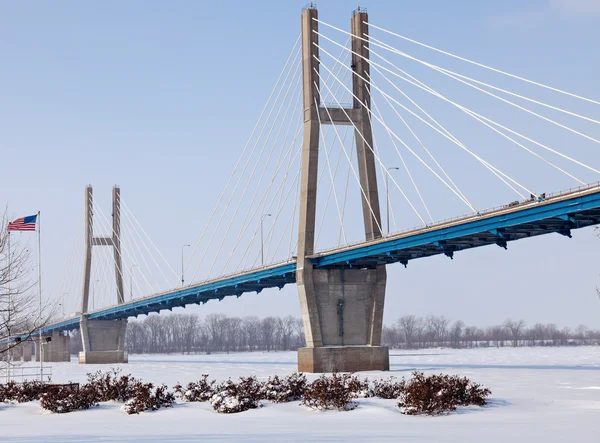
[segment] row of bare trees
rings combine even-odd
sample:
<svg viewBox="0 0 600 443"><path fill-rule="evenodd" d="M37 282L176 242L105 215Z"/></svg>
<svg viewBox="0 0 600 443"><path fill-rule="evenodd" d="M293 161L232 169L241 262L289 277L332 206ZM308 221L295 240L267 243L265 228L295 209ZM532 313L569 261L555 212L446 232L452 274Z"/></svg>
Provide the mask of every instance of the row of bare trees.
<svg viewBox="0 0 600 443"><path fill-rule="evenodd" d="M600 330L592 330L583 325L573 329L567 327L560 329L554 324L545 324L537 323L529 328L523 320L508 319L502 324L482 328L471 326L467 326L460 320L454 322L443 316L435 316L419 317L412 315L402 316L393 326L384 326L383 333L383 342L388 346L394 348L418 348L441 347L464 348L497 346L555 346L578 345L600 345Z"/></svg>
<svg viewBox="0 0 600 443"><path fill-rule="evenodd" d="M266 317L262 319L255 317L231 317L221 314L212 314L203 319L195 314L174 314L170 315L153 315L142 320L130 321L127 328L126 349L131 353L194 353L295 350L305 345L301 320L293 317ZM452 322L444 316L419 317L412 315L402 316L393 326L383 326L383 344L392 348L419 349L437 347L468 348L479 347L600 345L600 330L595 331L583 326L559 329L555 324L536 324L528 328L524 321L506 320L503 324L483 328L467 326L460 320ZM73 353L80 350L79 336L76 332L71 341Z"/></svg>
<svg viewBox="0 0 600 443"><path fill-rule="evenodd" d="M163 353L182 352L187 353L292 350L304 345L302 323L299 319L289 316L284 318L271 316L261 319L253 316L241 318L228 316L221 314L212 314L203 319L194 314L176 314L167 316L151 316L142 321L129 322L126 339L126 349L132 353L147 353L156 352Z"/></svg>

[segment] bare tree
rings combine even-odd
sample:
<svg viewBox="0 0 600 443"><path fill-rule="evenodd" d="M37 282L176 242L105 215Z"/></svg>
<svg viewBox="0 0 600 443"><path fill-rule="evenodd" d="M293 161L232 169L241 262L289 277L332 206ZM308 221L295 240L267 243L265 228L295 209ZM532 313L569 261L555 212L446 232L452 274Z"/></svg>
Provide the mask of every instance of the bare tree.
<svg viewBox="0 0 600 443"><path fill-rule="evenodd" d="M525 326L525 322L523 320L515 321L510 320L512 319L507 319L504 324L504 326L510 334L514 347L517 347L522 334L523 330Z"/></svg>
<svg viewBox="0 0 600 443"><path fill-rule="evenodd" d="M36 311L37 306L32 275L32 269L29 250L21 244L19 236L9 233L6 229L9 219L6 210L0 218L0 338L16 334L30 338L33 331L39 326L45 323L47 319L40 319L40 313ZM0 350L0 354L19 344L16 340Z"/></svg>

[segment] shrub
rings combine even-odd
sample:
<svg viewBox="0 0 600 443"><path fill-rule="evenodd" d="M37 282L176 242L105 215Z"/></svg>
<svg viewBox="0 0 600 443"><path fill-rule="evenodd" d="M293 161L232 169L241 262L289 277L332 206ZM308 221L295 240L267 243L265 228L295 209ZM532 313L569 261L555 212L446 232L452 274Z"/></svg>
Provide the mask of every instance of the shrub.
<svg viewBox="0 0 600 443"><path fill-rule="evenodd" d="M396 399L401 395L402 391L403 383L395 377L391 377L383 380L375 380L373 390L374 396L384 399Z"/></svg>
<svg viewBox="0 0 600 443"><path fill-rule="evenodd" d="M178 383L174 388L174 390L181 399L188 402L205 402L210 400L215 393L215 379L208 383L208 374L203 374L202 379L197 382L190 382L185 389Z"/></svg>
<svg viewBox="0 0 600 443"><path fill-rule="evenodd" d="M93 406L97 406L97 394L93 387L86 385L79 387L75 385L68 385L57 387L49 387L47 391L41 397L40 406L45 409L55 413L66 413L78 410L83 410L88 409Z"/></svg>
<svg viewBox="0 0 600 443"><path fill-rule="evenodd" d="M253 376L248 377L241 377L238 383L233 382L231 379L217 386L215 393L211 399L211 404L214 410L220 413L233 413L245 411L251 409L262 407L260 401L263 397L263 385Z"/></svg>
<svg viewBox="0 0 600 443"><path fill-rule="evenodd" d="M345 411L354 409L359 405L351 399L357 397L368 388L368 381L361 382L356 376L349 374L338 374L334 373L330 376L323 375L309 384L304 393L302 404L310 408L322 410L331 409L337 409L341 411Z"/></svg>
<svg viewBox="0 0 600 443"><path fill-rule="evenodd" d="M269 377L269 380L265 383L262 397L275 403L280 403L299 400L301 399L306 389L307 384L307 380L304 374L294 373L282 379L280 379L276 374L273 378Z"/></svg>
<svg viewBox="0 0 600 443"><path fill-rule="evenodd" d="M459 406L477 405L482 406L486 404L486 397L492 394L490 390L479 385L471 382L465 377L442 375L434 375L426 376L421 372L413 372L413 378L408 381L402 380L400 400L398 404L403 414L412 415L437 415L453 411Z"/></svg>
<svg viewBox="0 0 600 443"><path fill-rule="evenodd" d="M157 410L163 408L173 407L175 400L174 394L168 391L166 385L157 386L153 392L154 385L151 383L143 383L138 381L134 384L131 398L124 403L123 410L128 414L139 414L140 412Z"/></svg>
<svg viewBox="0 0 600 443"><path fill-rule="evenodd" d="M114 401L125 402L132 398L134 394L134 390L138 382L140 381L130 375L120 375L120 370L116 369L111 369L113 370L105 373L98 371L94 373L88 373L88 384L97 394L97 401L101 402L110 401Z"/></svg>
<svg viewBox="0 0 600 443"><path fill-rule="evenodd" d="M9 382L0 386L0 402L16 402L20 403L39 400L46 389L46 385L38 381L26 381L20 384L10 380Z"/></svg>

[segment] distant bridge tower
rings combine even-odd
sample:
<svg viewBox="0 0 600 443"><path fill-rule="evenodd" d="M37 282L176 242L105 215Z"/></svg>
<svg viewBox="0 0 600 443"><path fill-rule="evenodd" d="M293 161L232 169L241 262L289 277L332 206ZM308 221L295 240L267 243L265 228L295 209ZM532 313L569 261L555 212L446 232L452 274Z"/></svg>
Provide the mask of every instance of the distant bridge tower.
<svg viewBox="0 0 600 443"><path fill-rule="evenodd" d="M87 364L112 363L127 363L127 357L124 351L124 344L127 320L93 320L85 318L88 314L93 248L97 246L112 246L115 266L115 280L117 299L117 304L124 304L123 277L121 251L120 187L114 186L112 194L112 234L105 237L95 237L93 229L93 194L91 184L85 188L85 250L84 273L82 296L81 320L80 327L82 338L83 351L79 353L79 363Z"/></svg>
<svg viewBox="0 0 600 443"><path fill-rule="evenodd" d="M355 135L362 199L363 216L366 241L381 237L381 222L371 125L368 111L355 97L352 109L325 108L319 97L319 88L318 38L318 12L312 5L301 14L304 121L297 269L296 275L307 347L298 350L298 369L303 372L389 370L389 355L387 347L381 347L381 339L386 280L385 264L367 269L350 269L343 266L329 269L313 269L309 257L314 253L320 119L323 124L355 125L358 131ZM362 80L369 77L369 65L366 60L353 54L352 58L353 76L353 91L357 98L370 108L369 85ZM360 38L368 34L368 14L358 9L351 18L352 50L365 58L369 57L368 44Z"/></svg>

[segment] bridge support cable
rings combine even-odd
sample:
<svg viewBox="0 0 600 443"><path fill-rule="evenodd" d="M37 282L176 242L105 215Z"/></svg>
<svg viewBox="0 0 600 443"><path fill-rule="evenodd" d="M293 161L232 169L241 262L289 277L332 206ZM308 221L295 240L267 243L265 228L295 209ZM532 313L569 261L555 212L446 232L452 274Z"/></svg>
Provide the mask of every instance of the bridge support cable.
<svg viewBox="0 0 600 443"><path fill-rule="evenodd" d="M256 238L260 231L260 224L257 223L252 236L239 264L237 270L243 264L242 270L246 270L248 261ZM278 188L283 193L286 187L287 178L293 166L297 163L301 151L297 149L295 155L290 162L289 162L280 186ZM273 204L278 196L277 192L271 199L266 207L266 211L271 211ZM290 191L294 186L299 176L299 171L298 171L290 187ZM267 238L268 240L271 230L274 228L275 224L274 222L267 234ZM277 220L279 216L279 210L276 211L275 219ZM289 190L285 197L286 201L290 192ZM249 226L246 226L245 229L246 231ZM289 151L293 153L293 150Z"/></svg>
<svg viewBox="0 0 600 443"><path fill-rule="evenodd" d="M146 259L146 256L140 248L136 239L136 236L140 236L134 230L131 221L126 219L127 231L125 232L126 236L123 238L127 243L127 251L132 251L137 250L139 255L133 255L128 267L124 265L124 272L128 273L130 280L134 282L139 293L144 294L141 289L133 271L134 264L137 267L139 272L147 285L149 285L149 281L145 276L147 271L151 275L156 287L150 286L147 287L148 293L156 293L160 291L160 285L156 279L156 273L152 271L152 268ZM128 219L127 211L123 211L125 218ZM131 282L129 288L131 293L133 288Z"/></svg>
<svg viewBox="0 0 600 443"><path fill-rule="evenodd" d="M129 268L124 264L124 269L129 277L129 281L125 282L129 290L129 301L133 298L132 296L134 284L138 294L152 294L158 292L147 284L146 285L146 291L142 290L140 283L136 275L141 273L143 282L146 282L145 275L143 270L137 273L133 272L134 265L138 265L141 261L136 258L132 263L129 263ZM126 250L133 247L131 243L130 238L132 234L129 229L124 232L123 241L124 239L124 246Z"/></svg>
<svg viewBox="0 0 600 443"><path fill-rule="evenodd" d="M322 138L322 142L325 149L326 164L331 182L331 188L333 191L334 198L342 232L345 242L346 238L343 228L343 222L335 188L335 178L337 174L339 163L338 161L335 168L335 173L332 173L330 160L326 142L322 129L323 127L320 116L320 113L317 113L319 126L321 130L319 132ZM321 225L317 235L317 243L323 225L329 199L329 194L328 196L321 221ZM315 106L318 110L319 105L315 96L314 98ZM315 81L314 86L320 92L318 86ZM340 142L343 147L345 136L343 141L341 138ZM333 149L334 143L332 143L331 149Z"/></svg>
<svg viewBox="0 0 600 443"><path fill-rule="evenodd" d="M322 230L325 223L325 219L330 199L333 191L336 202L336 206L338 210L338 215L340 222L340 235L342 235L346 244L347 241L343 225L343 215L339 207L339 201L335 192L335 179L337 175L342 155L342 149L340 148L337 158L334 173L328 191L324 209L321 218L318 231L316 237L315 244L318 245ZM321 120L319 115L318 117L320 128L319 132L323 138L327 131L324 130L320 120ZM344 147L349 128L347 125L341 142ZM330 155L335 145L336 140L334 139L331 144ZM329 130L331 125L328 125L327 130ZM319 185L317 185L317 189L319 189Z"/></svg>
<svg viewBox="0 0 600 443"><path fill-rule="evenodd" d="M192 252L184 268L184 272L187 270L199 247L221 204L225 195L238 171L244 157L261 123L275 93L279 88L280 83L286 72L294 54L295 54L294 61L299 57L299 51L297 49L301 39L299 34L279 75L271 91L251 133L238 159L234 168L227 181L210 216L203 229L199 239L196 243ZM273 108L271 108L269 114L266 118L259 135L252 149L254 151L258 142L261 137L265 127L270 118ZM274 102L275 104L279 95L278 95ZM198 270L196 269L194 276Z"/></svg>
<svg viewBox="0 0 600 443"><path fill-rule="evenodd" d="M571 174L532 150L526 147L504 133L498 130L485 122L488 122L507 131L527 140L555 154L586 168L598 173L600 172L577 160L572 158L506 127L484 116L449 99L424 83L390 62L384 59L393 66L400 72L410 78L410 80L384 68L387 71L401 79L418 88L447 102L496 132L516 145L545 162L562 173L577 181L581 184L587 184ZM396 87L375 65L374 69L395 87ZM379 55L372 51L370 51L375 55Z"/></svg>
<svg viewBox="0 0 600 443"><path fill-rule="evenodd" d="M366 140L355 124L351 119L347 112L339 102L336 103L342 110L346 117L351 123L354 128L356 133L361 136L365 144L373 154L378 163L383 166L383 163L378 155L370 144ZM418 211L386 168L385 170L386 174L392 181L421 221L425 225L427 224ZM343 85L361 105L367 109L369 114L371 112L365 104L361 101L344 85ZM356 173L353 168L354 175L360 187L364 197L368 201L364 190L360 184L360 181ZM324 82L321 76L317 71L317 74L324 85L329 90L329 86ZM329 70L317 57L317 60L328 72ZM377 222L377 218L374 215L369 203L369 207L374 218ZM383 233L382 227L377 223L379 230ZM339 136L334 124L334 129L339 140ZM328 116L331 119L328 108L326 108ZM334 75L334 79L339 82L341 81ZM346 156L349 162L350 160L346 152Z"/></svg>
<svg viewBox="0 0 600 443"><path fill-rule="evenodd" d="M296 183L300 177L299 170L294 181L288 190L285 197L286 201L289 196L291 192L295 187ZM258 265L258 261L260 257L260 253L258 253L251 267L253 269L257 267ZM272 235L274 231L275 225L273 224L267 233L267 238ZM275 215L277 217L279 216L282 209L281 207ZM257 234L258 232L258 228L256 232Z"/></svg>
<svg viewBox="0 0 600 443"><path fill-rule="evenodd" d="M108 289L108 280L111 278L110 265L107 261L105 251L103 251L101 247L95 254L95 260L96 266L91 269L91 286L90 303L91 307L88 311L92 311L106 306L104 296L105 298L110 291L111 295L113 291ZM98 218L99 232L107 232L107 228L103 220ZM97 205L94 202L93 210L95 210ZM99 283L99 287L96 287L95 283ZM113 272L116 267L113 263Z"/></svg>
<svg viewBox="0 0 600 443"><path fill-rule="evenodd" d="M125 216L125 220L129 233L126 239L130 242L133 262L129 265L132 266L133 264L142 265L143 260L144 269L141 272L145 270L149 271L152 278L156 286L150 288L153 294L160 290L161 286L155 277L157 273L151 271L152 268L146 259L146 255L140 246L138 240L138 238L144 247L145 247L159 272L163 275L167 287L171 286L166 276L152 255L149 251L147 246L143 240L142 240L126 210L121 212Z"/></svg>
<svg viewBox="0 0 600 443"><path fill-rule="evenodd" d="M114 235L115 231L114 230L108 221L107 217L104 214L102 210L99 205L95 204L95 202L94 201L94 206L97 210L99 214L104 221L109 227L109 232L113 233ZM135 263L134 259L130 252L127 250L123 251L126 253L130 260ZM141 274L149 288L153 288L152 287L147 279L144 274L145 273L141 273ZM117 267L122 278L124 274L122 268L118 266L115 261L115 267ZM114 258L113 256L113 260L114 262Z"/></svg>
<svg viewBox="0 0 600 443"><path fill-rule="evenodd" d="M354 149L350 149L350 156L348 160L348 167L346 177L345 187L344 192L344 196L342 208L342 222L344 219L346 207L349 184L351 173L352 164ZM341 245L342 233L341 228L338 235L338 247L342 246ZM355 135L352 131L351 146L355 146Z"/></svg>
<svg viewBox="0 0 600 443"><path fill-rule="evenodd" d="M303 113L301 112L296 134L292 143L289 149L293 149L298 136L302 131L301 124L302 126L302 121ZM264 192L263 198L259 204L259 207L262 203L261 213L265 213L269 210L265 208L267 200L266 198L270 190L271 184L265 193ZM240 237L245 233L249 226L244 223L244 229L240 233ZM288 174L290 170L288 166L282 185L284 184ZM283 188L281 185L279 188L279 195L282 196L283 194ZM255 239L255 236L253 236L251 242L249 251L251 248ZM319 176L319 183L323 176L323 172L322 170ZM253 219L256 215L257 211L256 209L250 219ZM272 236L267 247L267 253L270 247ZM342 55L346 52L342 50L340 55ZM301 94L298 94L298 99L301 99ZM232 250L230 257L233 255L234 251ZM346 55L346 61L349 56L349 54ZM272 204L272 201L269 205L269 209ZM301 152L298 150L297 155ZM291 167L291 163L287 165ZM348 44L349 38L346 44ZM273 183L274 177L271 183ZM296 156L293 160L295 161ZM341 68L338 70L341 71ZM276 223L276 220L273 222ZM337 90L335 93L337 94ZM237 248L237 241L236 246ZM285 147L285 141L284 144Z"/></svg>
<svg viewBox="0 0 600 443"><path fill-rule="evenodd" d="M295 244L294 239L294 234L296 232L296 237L297 237L297 232L295 231L294 227L296 226L296 222L297 218L296 216L300 195L300 182L298 179L296 186L296 191L294 201L294 207L292 213L292 220L290 233L290 237L287 256L291 258L296 250L293 246Z"/></svg>
<svg viewBox="0 0 600 443"><path fill-rule="evenodd" d="M389 131L386 126L386 131L389 137L392 144L399 155L402 164L421 202L427 213L432 224L435 222L428 207L417 185L409 168L405 161L403 156L397 147L396 142ZM376 102L373 98L368 88L365 86L367 92L372 105L375 107L375 111L379 117L379 118L384 119L378 107ZM391 200L390 203L390 209L392 209L391 213L394 214L393 210L391 207ZM369 114L369 118L371 119L371 114Z"/></svg>
<svg viewBox="0 0 600 443"><path fill-rule="evenodd" d="M457 108L461 105L456 104L409 74L388 60L369 48L370 53L376 56L392 66L397 70L418 83L418 85L383 66L369 59L365 59L368 63L394 87L398 91L408 98L408 96L384 75L378 68L378 67L395 76L419 88L448 102ZM550 151L579 165L595 172L599 172L593 168L542 144L485 117L467 108L466 109L470 112L487 121L530 142ZM381 44L371 41L374 40L370 35L368 40L358 36L353 36L355 37L381 47L397 54L404 55L406 54L386 44ZM581 183L581 181L565 171L559 168L542 157L541 158L555 168ZM479 88L474 85L469 85L485 93L504 101L506 100ZM579 132L572 130L578 134L584 137L600 143L599 141ZM353 35L345 31L330 25L324 24L346 34ZM321 36L339 46L339 44L331 39L317 32ZM515 184L519 185L500 171L495 168L493 168ZM551 121L568 130L571 129L551 120ZM535 155L532 151L530 151L522 145L517 145ZM514 102L508 102L520 108L520 106L513 103ZM457 80L467 84L467 82L454 78ZM363 55L355 54L360 57L364 59ZM547 119L543 115L539 118ZM442 72L448 76L453 77L449 74ZM524 197L515 190L523 199ZM500 131L495 131L502 135ZM414 101L410 100L414 105ZM522 108L529 112L526 108ZM514 141L509 138L509 140Z"/></svg>
<svg viewBox="0 0 600 443"><path fill-rule="evenodd" d="M465 195L438 161L435 157L425 145L405 119L398 112L396 114L411 134L417 141L448 181L461 196L470 204L470 202ZM416 103L409 96L405 95L408 100L433 122L437 125L444 131L454 138L451 134ZM389 131L388 133L395 147L395 142ZM371 76L367 72L368 80L372 82ZM378 112L380 118L382 118L382 114Z"/></svg>
<svg viewBox="0 0 600 443"><path fill-rule="evenodd" d="M253 198L253 202L249 205L250 208L254 207L256 208L250 219L253 220L259 208L261 208L261 213L266 212L265 206L268 200L267 198L274 183L281 166L285 163L285 157L283 162L278 162L276 170L272 178L268 187L267 191L263 193L263 197L256 207L253 203L254 203L255 198ZM236 240L234 248L233 248L227 261L224 268L226 268L234 254L235 250L236 250L242 237L248 229L250 225L246 223L248 218L249 211L242 224L243 228L240 231ZM290 147L290 151L294 147L296 140L301 131L301 130L296 132L294 139ZM284 147L287 143L287 140L289 132L289 128L291 127L291 120L288 128L288 132L284 139ZM283 188L279 186L278 191L279 189L280 201L283 194ZM301 113L297 129L301 127L302 121L301 119L302 115ZM290 169L288 168L282 184L284 184ZM277 146L277 142L279 138L278 136L274 142L273 147ZM259 184L255 189L255 196L260 188ZM268 248L269 248L272 240L272 237L269 241ZM301 96L300 94L297 94L298 98L298 103ZM252 244L253 244L255 237L252 237ZM345 51L342 51L341 54L345 54ZM215 262L218 256L219 255L215 256ZM284 122L287 118L284 116ZM272 201L269 205L269 208L272 204ZM292 165L288 163L290 167Z"/></svg>
<svg viewBox="0 0 600 443"><path fill-rule="evenodd" d="M369 35L368 40L371 44L384 49L428 67L441 73L452 75L460 78L494 90L552 110L599 125L600 121L554 106L546 103L493 85L464 75L425 61L419 59L411 55ZM514 104L511 101L506 103ZM489 91L481 91L486 93Z"/></svg>
<svg viewBox="0 0 600 443"><path fill-rule="evenodd" d="M79 308L73 309L71 295L81 290L82 281L81 280L81 270L83 267L83 251L81 245L84 245L84 230L76 229L76 233L73 237L73 241L69 249L64 268L64 277L58 288L58 293L55 294L61 302L62 310L66 316L71 312L77 312ZM80 219L76 226L83 226L83 219ZM80 301L79 296L76 301Z"/></svg>
<svg viewBox="0 0 600 443"><path fill-rule="evenodd" d="M217 234L225 216L227 214L233 200L251 162L267 125L275 109L274 105L268 114L267 119L260 132L249 155L246 160L240 174L212 234L190 281L190 285L194 280L196 274L203 264L207 254ZM270 137L277 124L279 115L286 101L282 100L279 104L275 117L269 128L266 138L260 150L259 158L255 163L251 173L244 187L243 195L239 199L237 208L232 218L234 218L246 192L256 170L259 160ZM298 51L295 58L286 75L281 88L277 93L274 104L277 104L291 73L299 71L297 68L300 51ZM208 273L207 279L210 275L212 269ZM225 239L226 235L221 237Z"/></svg>
<svg viewBox="0 0 600 443"><path fill-rule="evenodd" d="M298 76L292 95L298 97L294 103L292 99L288 100L293 82L290 82L285 94L284 101L289 103L283 116L275 137L270 147L266 161L262 161L264 165L260 173L258 181L254 189L248 209L241 224L242 228L248 225L251 212L254 208L255 213L260 207L265 196L269 193L279 169L277 168L270 181L266 191L263 194L263 199L255 206L254 204L262 184L272 157L280 137L281 131L287 119L289 111L293 103L295 108L298 108L299 100L300 77ZM251 184L255 173L261 161L265 149L269 143L271 132L270 132L261 150L253 168L229 223L208 272L209 277L220 255L220 253L226 241L233 224L242 205L245 201L244 198ZM240 229L230 254L224 266L224 270L227 267L242 237L243 229ZM287 139L292 125L293 120L291 119L284 138ZM280 150L278 159L276 163L279 167L284 150ZM279 110L274 120L277 122L279 118L280 111Z"/></svg>
<svg viewBox="0 0 600 443"><path fill-rule="evenodd" d="M179 281L180 276L174 270L164 256L160 250L154 243L143 227L139 222L135 216L133 212L123 200L119 197L119 201L123 203L122 204L126 212L126 216L128 216L128 219L134 221L131 224L142 243L146 248L148 254L152 256L152 255L141 235L139 234L138 229L143 233L145 238L155 250L162 260L162 261L175 277ZM165 280L168 280L164 273L163 274ZM158 265L155 260L156 267L158 267Z"/></svg>
<svg viewBox="0 0 600 443"><path fill-rule="evenodd" d="M352 165L352 163L343 144L342 145L342 149L344 152L345 156L351 167L354 177L357 182L360 189L361 193L378 228L379 232L383 232L379 222L372 208L369 200L357 174L355 169ZM356 134L357 132L363 139L366 145L373 151L372 149L350 117L345 109L336 98L336 104L343 112L345 116L351 123ZM315 71L320 81L330 92L331 90L318 71ZM341 137L340 137L335 124L331 127L333 127L335 135L341 144ZM333 75L333 79L335 80L347 90L348 89L337 76ZM326 112L330 121L333 121L331 114L328 107L325 107ZM328 68L322 65L331 75L332 73ZM318 94L321 95L321 90L317 87ZM316 58L319 64L321 63L320 59Z"/></svg>
<svg viewBox="0 0 600 443"><path fill-rule="evenodd" d="M519 195L522 199L526 199L526 197L518 191L505 180L502 177L507 179L530 194L535 195L528 189L489 163L467 148L464 144L460 143L455 139L447 135L436 128L419 116L410 110L376 86L370 85L385 97L389 98L404 109L448 139L470 154L508 186ZM381 65L379 65L352 51L354 54L363 59L381 75L396 89L401 91L397 86L381 73L381 71L376 67ZM338 43L317 32L322 37L336 44ZM371 82L358 74L355 74L369 84ZM329 56L335 60L333 56L324 49L320 48ZM434 173L440 179L442 178L436 173L427 165L428 169ZM456 192L454 189L450 188L460 199L464 201ZM398 138L396 134L392 131L395 137L404 144L404 142ZM470 208L475 211L469 203Z"/></svg>
<svg viewBox="0 0 600 443"><path fill-rule="evenodd" d="M390 130L390 133L408 149L414 155L443 183L462 201L474 212L477 212L477 210L447 183L425 162L411 149L407 144L390 129L387 126L384 121L379 118L375 115L375 119L385 127ZM368 80L361 76L354 74L364 79L362 80L371 85L375 89L379 91L385 98L388 95L384 93L377 86L373 86ZM395 181L388 170L386 175L391 178L394 184L398 187L397 183ZM363 107L367 108L365 104L361 101L357 99L358 103L360 103ZM331 56L327 51L324 50L322 51ZM426 122L432 128L433 126L427 122ZM327 71L329 69L325 66L324 66ZM427 224L424 221L423 219L423 224ZM435 129L441 133L437 128ZM423 121L425 121L419 117ZM448 136L445 137L449 138Z"/></svg>
<svg viewBox="0 0 600 443"><path fill-rule="evenodd" d="M373 28L402 39L426 48L451 57L468 63L512 78L543 88L581 100L595 104L600 104L600 102L595 100L556 88L516 75L501 70L454 54L434 47L409 38L375 25L369 22L369 26ZM333 27L320 21L318 21L326 26Z"/></svg>
<svg viewBox="0 0 600 443"><path fill-rule="evenodd" d="M468 82L468 80L478 83L482 83L486 86L495 89L499 89L493 86L453 72L429 63L418 59L402 51L393 48L389 50L396 54L421 64L431 69L483 93L541 119L568 131L587 139L596 143L600 143L600 140L589 136L549 118L493 93ZM532 101L543 106L550 107L555 110L562 112L599 124L600 122L589 118L585 117L539 102L527 98L502 89L500 89L503 92L514 95L522 99ZM370 51L373 54L383 58L374 52Z"/></svg>
<svg viewBox="0 0 600 443"><path fill-rule="evenodd" d="M281 179L275 195L271 196L270 193L264 193L259 203L256 207L250 219L252 220L256 220L256 216L260 208L262 207L261 213L265 213L270 210L275 200L285 188L287 182L287 178L292 167L300 155L300 151L297 150L292 158L290 154L294 153L294 149L298 136L302 133L301 129L298 129L292 143L289 147L284 160L279 167L282 167L287 161L287 167L282 178ZM249 243L238 265L238 270L240 265L247 260L247 255L250 251L254 243L258 230L256 230ZM246 223L240 233L240 237L246 234L251 225ZM230 257L230 260L233 256L233 251ZM236 249L239 244L236 244ZM278 167L277 174L279 171Z"/></svg>

